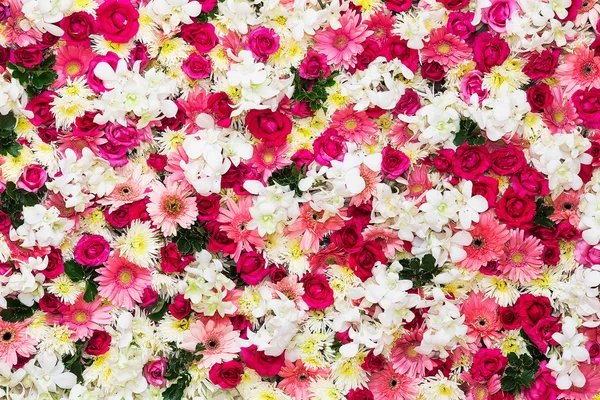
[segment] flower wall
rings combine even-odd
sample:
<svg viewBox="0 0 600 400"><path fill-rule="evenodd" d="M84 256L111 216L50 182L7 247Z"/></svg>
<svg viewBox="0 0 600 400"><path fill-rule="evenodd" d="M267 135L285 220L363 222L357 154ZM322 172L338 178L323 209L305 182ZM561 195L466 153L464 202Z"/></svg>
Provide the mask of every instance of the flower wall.
<svg viewBox="0 0 600 400"><path fill-rule="evenodd" d="M594 0L280 0L0 0L0 397L8 399L379 400L600 400L600 73L599 4Z"/></svg>

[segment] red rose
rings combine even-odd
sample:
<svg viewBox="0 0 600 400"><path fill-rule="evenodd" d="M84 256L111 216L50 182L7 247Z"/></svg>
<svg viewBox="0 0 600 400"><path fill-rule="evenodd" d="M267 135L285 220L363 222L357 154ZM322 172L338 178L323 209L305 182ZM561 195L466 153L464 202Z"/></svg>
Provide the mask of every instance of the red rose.
<svg viewBox="0 0 600 400"><path fill-rule="evenodd" d="M560 324L560 318L557 317L547 316L538 321L533 327L524 326L525 331L533 343L545 354L548 349L549 345L555 346L559 344L551 337L554 333L562 331L562 324Z"/></svg>
<svg viewBox="0 0 600 400"><path fill-rule="evenodd" d="M469 0L438 0L439 2L443 4L446 9L452 11L456 11L460 10L465 7L469 5Z"/></svg>
<svg viewBox="0 0 600 400"><path fill-rule="evenodd" d="M212 383L219 386L224 389L231 389L236 387L241 382L244 371L243 365L237 361L233 360L227 362L213 365L209 372L209 377Z"/></svg>
<svg viewBox="0 0 600 400"><path fill-rule="evenodd" d="M548 181L545 176L535 169L534 168L526 167L527 168L522 168L515 172L510 181L516 193L522 196L546 196L549 192Z"/></svg>
<svg viewBox="0 0 600 400"><path fill-rule="evenodd" d="M490 72L493 66L501 65L506 59L510 53L510 49L507 43L503 39L493 36L489 32L484 32L476 35L474 42L474 60L477 64L477 68L483 72Z"/></svg>
<svg viewBox="0 0 600 400"><path fill-rule="evenodd" d="M452 168L455 155L455 151L451 149L442 149L438 151L438 152L433 161L433 165L438 171L442 173L447 172Z"/></svg>
<svg viewBox="0 0 600 400"><path fill-rule="evenodd" d="M421 105L419 95L414 90L410 89L406 89L404 93L399 100L392 112L395 115L401 114L411 116L415 115L417 111L421 108Z"/></svg>
<svg viewBox="0 0 600 400"><path fill-rule="evenodd" d="M529 294L522 294L517 300L514 307L519 313L523 327L533 327L543 318L551 316L552 310L549 298L542 296L536 296Z"/></svg>
<svg viewBox="0 0 600 400"><path fill-rule="evenodd" d="M423 62L421 72L423 78L430 80L434 82L439 82L443 80L445 76L446 72L443 66L437 62L433 61L428 62Z"/></svg>
<svg viewBox="0 0 600 400"><path fill-rule="evenodd" d="M447 28L449 33L453 34L458 36L464 40L467 40L475 31L475 27L472 23L474 17L474 13L470 12L463 13L459 12L451 12L448 17Z"/></svg>
<svg viewBox="0 0 600 400"><path fill-rule="evenodd" d="M203 79L208 77L212 71L212 63L210 59L196 53L192 53L183 63L181 68L190 78L194 80Z"/></svg>
<svg viewBox="0 0 600 400"><path fill-rule="evenodd" d="M358 276L363 282L372 276L372 269L377 261L387 264L387 258L384 253L380 244L375 240L365 242L362 248L357 252L350 255L349 260L349 268L353 270L356 276Z"/></svg>
<svg viewBox="0 0 600 400"><path fill-rule="evenodd" d="M12 226L12 224L9 217L5 212L0 210L0 232L6 235L8 235Z"/></svg>
<svg viewBox="0 0 600 400"><path fill-rule="evenodd" d="M285 352L278 356L268 356L262 351L258 351L256 344L246 348L242 348L241 352L240 352L242 360L247 366L257 372L261 376L274 376L278 374L285 360Z"/></svg>
<svg viewBox="0 0 600 400"><path fill-rule="evenodd" d="M158 172L163 172L165 169L167 165L168 161L168 157L165 155L153 153L152 154L151 153L146 161L147 165L153 169Z"/></svg>
<svg viewBox="0 0 600 400"><path fill-rule="evenodd" d="M386 7L391 11L396 12L403 12L409 9L412 5L412 1L410 0L386 0L385 3Z"/></svg>
<svg viewBox="0 0 600 400"><path fill-rule="evenodd" d="M499 307L499 318L501 322L504 329L511 330L517 329L521 327L520 319L519 315L517 311L514 307Z"/></svg>
<svg viewBox="0 0 600 400"><path fill-rule="evenodd" d="M251 132L253 136L260 140L268 146L281 146L286 144L286 140L292 129L292 120L279 111L272 111L268 109L264 110L252 110L246 115L245 122L249 131Z"/></svg>
<svg viewBox="0 0 600 400"><path fill-rule="evenodd" d="M147 47L142 43L137 43L135 47L131 51L129 55L129 64L130 68L134 68L133 67L137 61L140 61L140 70L144 70L149 65L151 60ZM167 122L164 120L168 120L171 118L164 118L160 121L163 125ZM175 126L171 128L176 131L180 126Z"/></svg>
<svg viewBox="0 0 600 400"><path fill-rule="evenodd" d="M93 16L86 12L76 12L60 20L60 26L64 32L62 38L69 44L90 43L90 35L96 33L96 22Z"/></svg>
<svg viewBox="0 0 600 400"><path fill-rule="evenodd" d="M562 49L556 49L552 50L546 49L540 53L534 52L529 58L528 62L523 69L523 72L533 80L538 81L552 76L558 65L559 56Z"/></svg>
<svg viewBox="0 0 600 400"><path fill-rule="evenodd" d="M26 191L36 193L45 185L47 178L47 174L45 170L38 165L34 164L25 167L16 185L17 187Z"/></svg>
<svg viewBox="0 0 600 400"><path fill-rule="evenodd" d="M216 194L212 194L208 196L203 196L198 194L196 197L196 202L199 213L197 217L198 220L204 222L215 220L218 217L220 208L220 196Z"/></svg>
<svg viewBox="0 0 600 400"><path fill-rule="evenodd" d="M381 50L377 41L371 39L367 39L366 41L362 43L363 49L361 53L357 55L357 59L356 70L366 70L371 62L381 55Z"/></svg>
<svg viewBox="0 0 600 400"><path fill-rule="evenodd" d="M230 117L233 110L232 106L233 104L231 100L228 95L224 92L217 92L219 93L214 93L209 96L207 104L213 115L217 121L217 125L225 128L231 126L231 119Z"/></svg>
<svg viewBox="0 0 600 400"><path fill-rule="evenodd" d="M499 220L504 223L510 228L516 228L527 229L533 227L533 222L536 212L536 205L532 198L526 196L524 197L517 194L513 189L509 187L498 202L495 210Z"/></svg>
<svg viewBox="0 0 600 400"><path fill-rule="evenodd" d="M168 273L183 273L186 266L190 264L194 259L194 255L187 255L183 256L178 249L176 243L169 243L164 247L160 249L161 257L161 268L163 272Z"/></svg>
<svg viewBox="0 0 600 400"><path fill-rule="evenodd" d="M471 180L475 179L487 171L491 164L489 153L487 149L483 146L470 146L466 143L463 143L457 150L453 162L453 174L460 178Z"/></svg>
<svg viewBox="0 0 600 400"><path fill-rule="evenodd" d="M105 39L117 43L127 43L136 35L139 29L139 21L138 23L139 14L136 8L131 4L129 0L107 0L99 6L96 12L97 19L99 27L99 33L103 35Z"/></svg>
<svg viewBox="0 0 600 400"><path fill-rule="evenodd" d="M107 262L110 252L110 246L107 240L103 237L99 235L84 235L78 242L74 250L74 259L80 264L86 266L101 266L106 260Z"/></svg>
<svg viewBox="0 0 600 400"><path fill-rule="evenodd" d="M89 66L87 74L87 82L91 89L96 93L100 93L108 90L104 85L103 81L95 75L94 71L97 65L101 62L105 62L109 64L115 70L120 59L118 55L113 52L109 52L103 56L98 56L91 60Z"/></svg>
<svg viewBox="0 0 600 400"><path fill-rule="evenodd" d="M553 97L550 88L547 84L543 83L539 83L531 86L526 92L527 100L533 112L543 112L544 109L551 105L553 101Z"/></svg>
<svg viewBox="0 0 600 400"><path fill-rule="evenodd" d="M213 252L217 252L222 251L226 254L234 254L237 246L237 243L227 236L226 232L220 229L220 224L216 222L210 221L205 227L210 234L209 239L207 246L207 250Z"/></svg>
<svg viewBox="0 0 600 400"><path fill-rule="evenodd" d="M109 350L112 338L110 334L105 331L94 330L92 336L87 343L85 350L86 353L93 356L99 356L105 354Z"/></svg>
<svg viewBox="0 0 600 400"><path fill-rule="evenodd" d="M269 276L270 280L274 283L276 283L288 276L287 270L283 267L278 265L272 265L270 269L269 270Z"/></svg>
<svg viewBox="0 0 600 400"><path fill-rule="evenodd" d="M583 125L588 128L596 129L600 129L600 89L591 87L585 90L581 89L575 92L572 99L579 117L583 121Z"/></svg>
<svg viewBox="0 0 600 400"><path fill-rule="evenodd" d="M130 212L131 204L125 204L113 212L109 212L109 208L104 209L104 215L108 223L112 226L116 228L122 228L128 225L132 220L130 217Z"/></svg>
<svg viewBox="0 0 600 400"><path fill-rule="evenodd" d="M363 363L361 364L361 368L366 371L372 373L380 371L384 368L386 360L382 355L375 356L372 349L365 358Z"/></svg>
<svg viewBox="0 0 600 400"><path fill-rule="evenodd" d="M304 101L296 101L298 102L294 102L292 106L290 112L291 110L292 115L301 118L311 117L314 115L314 111L310 108L310 104L308 102Z"/></svg>
<svg viewBox="0 0 600 400"><path fill-rule="evenodd" d="M330 67L327 63L327 57L323 54L316 52L315 50L309 49L304 59L299 67L299 74L302 78L307 79L311 79L324 78L328 77L331 73Z"/></svg>
<svg viewBox="0 0 600 400"><path fill-rule="evenodd" d="M53 248L47 256L48 260L48 266L44 270L40 271L47 279L54 279L60 275L64 272L64 265L62 257L62 252L60 248Z"/></svg>
<svg viewBox="0 0 600 400"><path fill-rule="evenodd" d="M473 363L470 371L473 378L479 382L486 382L493 376L497 374L501 374L508 362L507 357L503 356L500 349L495 348L491 349L487 348L480 348L473 358Z"/></svg>
<svg viewBox="0 0 600 400"><path fill-rule="evenodd" d="M189 299L185 299L183 294L177 294L173 299L173 301L168 307L169 312L173 315L174 318L181 320L187 317L191 312L191 302Z"/></svg>
<svg viewBox="0 0 600 400"><path fill-rule="evenodd" d="M58 297L51 293L45 293L43 297L39 301L39 306L42 311L53 314L55 313L59 313L60 310L64 305Z"/></svg>
<svg viewBox="0 0 600 400"><path fill-rule="evenodd" d="M26 68L32 68L42 63L43 57L43 47L39 45L29 45L27 46L19 47L13 52L14 58L16 63L20 64Z"/></svg>
<svg viewBox="0 0 600 400"><path fill-rule="evenodd" d="M195 47L198 52L205 54L209 52L219 43L219 39L216 34L214 25L207 23L194 23L190 24L186 24L181 27L181 35L184 40Z"/></svg>
<svg viewBox="0 0 600 400"><path fill-rule="evenodd" d="M542 254L542 260L545 264L555 266L553 265L557 265L560 260L560 248L558 245L554 246L550 245L545 245L544 250Z"/></svg>
<svg viewBox="0 0 600 400"><path fill-rule="evenodd" d="M399 59L403 64L413 72L418 71L419 61L419 54L417 50L409 48L407 45L407 41L403 40L397 36L391 36L382 47L384 54L381 54L389 61L395 59Z"/></svg>
<svg viewBox="0 0 600 400"><path fill-rule="evenodd" d="M253 251L249 252L242 252L237 262L236 270L240 274L240 278L249 285L258 285L268 274L270 270L265 267L266 263L264 257L260 254Z"/></svg>
<svg viewBox="0 0 600 400"><path fill-rule="evenodd" d="M4 67L5 69L7 62L9 62L10 61L12 53L12 49L10 47L6 47L0 46L0 66Z"/></svg>
<svg viewBox="0 0 600 400"><path fill-rule="evenodd" d="M140 303L141 307L148 307L156 303L159 298L159 297L158 293L150 286L148 286L143 290Z"/></svg>
<svg viewBox="0 0 600 400"><path fill-rule="evenodd" d="M394 180L398 178L402 174L410 167L410 159L401 151L395 149L388 144L382 151L382 159L381 170L383 175L386 179L390 179Z"/></svg>
<svg viewBox="0 0 600 400"><path fill-rule="evenodd" d="M333 290L332 290L326 277L320 274L309 274L304 275L300 281L303 285L304 291L303 299L311 310L323 310L329 306L334 302Z"/></svg>
<svg viewBox="0 0 600 400"><path fill-rule="evenodd" d="M497 197L499 193L499 183L497 179L487 176L479 176L473 183L472 195L480 195L484 197L488 203L489 208L495 207Z"/></svg>
<svg viewBox="0 0 600 400"><path fill-rule="evenodd" d="M240 162L238 166L232 165L230 168L221 178L221 188L233 188L236 194L242 196L246 196L251 194L243 187L244 182L248 180L260 180L262 176L256 168L242 162Z"/></svg>
<svg viewBox="0 0 600 400"><path fill-rule="evenodd" d="M315 161L322 165L331 167L331 160L342 160L347 151L347 147L346 140L333 129L328 129L313 142L313 146Z"/></svg>
<svg viewBox="0 0 600 400"><path fill-rule="evenodd" d="M345 224L345 226L333 233L330 237L331 242L348 253L350 254L358 251L362 248L364 241L363 236L361 232L362 228L356 219L353 219Z"/></svg>
<svg viewBox="0 0 600 400"><path fill-rule="evenodd" d="M52 91L45 91L40 94L34 97L30 100L26 106L26 110L31 111L35 116L29 120L34 125L38 127L42 125L52 125L55 121L55 117L51 110L52 107L50 103L51 103L56 95L56 93Z"/></svg>
<svg viewBox="0 0 600 400"><path fill-rule="evenodd" d="M497 175L504 176L511 175L525 166L527 162L523 153L521 150L510 144L509 146L495 150L491 155L491 163L490 168L491 172Z"/></svg>
<svg viewBox="0 0 600 400"><path fill-rule="evenodd" d="M348 392L347 396L347 400L374 400L374 396L372 392L368 389L363 388L359 388L357 389L353 389Z"/></svg>

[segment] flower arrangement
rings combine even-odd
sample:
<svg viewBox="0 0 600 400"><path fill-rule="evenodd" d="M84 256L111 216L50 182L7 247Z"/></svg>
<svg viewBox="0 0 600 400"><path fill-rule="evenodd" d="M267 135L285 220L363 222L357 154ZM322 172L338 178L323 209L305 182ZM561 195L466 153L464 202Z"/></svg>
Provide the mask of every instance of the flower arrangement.
<svg viewBox="0 0 600 400"><path fill-rule="evenodd" d="M381 400L600 400L600 4L595 0L175 0L0 0L0 397L8 399Z"/></svg>

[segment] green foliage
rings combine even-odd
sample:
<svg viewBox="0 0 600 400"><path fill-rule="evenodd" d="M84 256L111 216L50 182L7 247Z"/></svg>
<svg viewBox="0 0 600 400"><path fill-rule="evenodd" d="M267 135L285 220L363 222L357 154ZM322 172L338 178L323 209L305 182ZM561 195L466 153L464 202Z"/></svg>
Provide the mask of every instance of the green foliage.
<svg viewBox="0 0 600 400"><path fill-rule="evenodd" d="M74 282L78 282L84 279L85 274L83 266L79 264L74 260L70 260L65 262L64 263L64 271L70 279Z"/></svg>
<svg viewBox="0 0 600 400"><path fill-rule="evenodd" d="M508 359L509 361L504 374L501 380L501 390L514 394L520 393L523 388L529 388L535 380L535 375L539 367L539 363L526 353L519 356L515 353L508 353Z"/></svg>
<svg viewBox="0 0 600 400"><path fill-rule="evenodd" d="M168 309L168 303L165 298L159 298L159 299L153 309L153 310L148 316L149 319L156 322L161 321Z"/></svg>
<svg viewBox="0 0 600 400"><path fill-rule="evenodd" d="M85 302L89 303L93 302L98 294L98 284L95 280L91 280L91 279L86 281L86 287L83 298Z"/></svg>
<svg viewBox="0 0 600 400"><path fill-rule="evenodd" d="M6 299L7 304L7 308L1 311L0 312L0 317L3 321L8 322L21 322L26 319L32 316L33 314L39 307L37 303L34 303L33 306L27 306L23 304L17 299L11 298Z"/></svg>
<svg viewBox="0 0 600 400"><path fill-rule="evenodd" d="M12 224L16 227L20 226L22 222L21 215L23 207L28 206L33 206L39 203L41 198L46 191L45 187L41 188L37 193L32 193L16 187L15 182L7 182L5 191L0 194L1 209L9 216Z"/></svg>
<svg viewBox="0 0 600 400"><path fill-rule="evenodd" d="M185 391L191 380L191 377L188 371L191 364L195 361L201 360L203 356L180 349L176 346L172 344L173 354L169 359L165 378L171 381L175 381L163 392L163 400L181 400ZM196 352L205 350L205 347L201 344L196 345Z"/></svg>
<svg viewBox="0 0 600 400"><path fill-rule="evenodd" d="M67 355L63 356L63 362L65 369L76 375L78 382L83 382L83 377L82 375L85 367L90 365L93 361L90 359L86 359L82 357L83 351L85 347L85 342L80 340L75 343L76 350L73 355Z"/></svg>
<svg viewBox="0 0 600 400"><path fill-rule="evenodd" d="M399 263L403 266L403 270L399 274L401 278L414 281L413 282L414 287L421 287L429 283L440 270L437 268L435 259L432 255L428 254L421 259L417 258L399 260Z"/></svg>
<svg viewBox="0 0 600 400"><path fill-rule="evenodd" d="M19 81L30 97L34 97L42 92L57 79L58 75L57 72L52 69L56 61L56 57L53 55L49 55L39 66L39 68L29 68L11 63L7 63L7 66L10 70L13 78Z"/></svg>
<svg viewBox="0 0 600 400"><path fill-rule="evenodd" d="M457 146L459 146L466 142L472 146L480 145L484 145L486 141L485 137L481 135L481 131L478 126L477 123L472 120L467 118L460 121L460 127L458 132L457 132L453 142Z"/></svg>
<svg viewBox="0 0 600 400"><path fill-rule="evenodd" d="M335 78L339 73L339 71L334 71L326 78L311 79L311 80L302 78L299 74L299 69L292 67L291 71L294 75L294 93L292 97L293 100L298 101L307 102L312 110L315 111L323 107L323 103L327 100L328 95L327 92L327 88L332 87L335 83Z"/></svg>
<svg viewBox="0 0 600 400"><path fill-rule="evenodd" d="M536 214L534 218L534 223L548 228L552 228L556 223L548 218L548 217L552 215L554 211L554 207L545 205L543 198L539 198L536 202Z"/></svg>
<svg viewBox="0 0 600 400"><path fill-rule="evenodd" d="M86 268L78 263L74 260L69 260L64 263L64 270L66 275L74 282L85 281L85 290L83 298L85 302L90 303L94 301L98 293L98 283L94 280L98 275L94 269L90 268Z"/></svg>
<svg viewBox="0 0 600 400"><path fill-rule="evenodd" d="M22 146L17 141L16 143L17 136L14 130L16 123L16 119L12 112L10 112L6 115L0 115L0 154L5 155L9 154L14 157L18 157Z"/></svg>
<svg viewBox="0 0 600 400"><path fill-rule="evenodd" d="M269 178L268 183L270 186L276 183L282 186L289 186L291 190L295 191L298 197L302 196L302 191L298 188L299 183L306 175L306 167L304 164L301 168L299 172L294 163L282 169L273 172L272 176Z"/></svg>
<svg viewBox="0 0 600 400"><path fill-rule="evenodd" d="M197 222L189 228L191 229L180 229L174 239L180 252L184 254L191 254L205 249L208 243L208 239L209 235L205 228Z"/></svg>

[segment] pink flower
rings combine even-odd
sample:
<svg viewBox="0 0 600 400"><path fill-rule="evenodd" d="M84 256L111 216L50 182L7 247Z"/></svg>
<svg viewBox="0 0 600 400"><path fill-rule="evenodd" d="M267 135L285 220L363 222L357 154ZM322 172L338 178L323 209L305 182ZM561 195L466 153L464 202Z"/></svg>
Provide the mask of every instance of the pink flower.
<svg viewBox="0 0 600 400"><path fill-rule="evenodd" d="M144 367L143 372L146 379L152 386L159 387L166 386L168 380L164 376L167 370L167 366L168 362L165 358L159 357L152 357L149 361Z"/></svg>
<svg viewBox="0 0 600 400"><path fill-rule="evenodd" d="M432 370L434 367L432 360L426 355L419 353L414 349L422 344L424 329L414 329L401 336L395 344L392 350L390 359L396 372L400 374L407 374L414 377L424 377L426 372Z"/></svg>
<svg viewBox="0 0 600 400"><path fill-rule="evenodd" d="M140 303L144 289L151 284L151 271L132 263L124 258L119 257L116 253L113 258L110 258L105 262L104 267L97 270L100 275L95 279L99 284L99 294L113 302L118 307L124 307L129 310L133 309L136 303Z"/></svg>
<svg viewBox="0 0 600 400"><path fill-rule="evenodd" d="M53 83L52 87L57 88L64 86L68 77L71 81L80 76L84 76L87 72L91 61L95 56L93 51L89 48L78 46L68 46L60 46L56 56L56 63L53 68L57 72L58 76L57 80Z"/></svg>
<svg viewBox="0 0 600 400"><path fill-rule="evenodd" d="M328 376L329 370L322 368L310 368L304 365L301 358L294 363L286 360L278 375L283 378L278 384L278 388L282 389L296 400L309 400L309 388L312 382L313 381L320 377L324 378Z"/></svg>
<svg viewBox="0 0 600 400"><path fill-rule="evenodd" d="M465 323L468 328L467 335L475 339L477 344L481 338L487 347L492 346L492 341L501 337L500 331L502 326L498 316L498 304L491 298L485 298L483 294L479 292L472 292L461 306L461 310L465 317Z"/></svg>
<svg viewBox="0 0 600 400"><path fill-rule="evenodd" d="M252 217L249 210L252 205L252 199L248 196L240 198L238 205L230 197L226 202L227 209L221 208L217 221L222 223L220 230L225 232L228 238L232 239L237 245L233 255L236 262L239 258L242 250L253 251L254 247L259 248L264 248L264 242L258 233L257 229L251 230L247 229L247 223L251 221Z"/></svg>
<svg viewBox="0 0 600 400"><path fill-rule="evenodd" d="M196 346L200 343L206 348L198 353L203 355L202 359L197 363L201 367L208 368L216 364L230 361L236 358L241 349L239 342L239 332L234 330L231 323L228 319L212 320L205 321L199 320L193 323L185 334L181 347L187 351L196 352Z"/></svg>
<svg viewBox="0 0 600 400"><path fill-rule="evenodd" d="M580 89L586 89L592 87L600 88L600 57L595 56L593 51L587 48L582 45L574 50L575 51L564 56L556 70L555 75L560 85L564 87L564 93L568 98L576 91Z"/></svg>
<svg viewBox="0 0 600 400"><path fill-rule="evenodd" d="M146 208L154 224L159 227L165 236L170 236L175 234L178 226L187 229L195 222L198 212L196 200L187 184L168 180L166 186L160 182L155 182L149 195L150 202Z"/></svg>
<svg viewBox="0 0 600 400"><path fill-rule="evenodd" d="M382 371L372 374L368 386L373 393L375 399L398 400L415 400L419 394L419 390L418 385L421 380L417 378L404 374L400 374L394 371L388 362Z"/></svg>
<svg viewBox="0 0 600 400"><path fill-rule="evenodd" d="M317 32L314 37L315 43L315 50L326 55L328 63L333 64L336 68L342 66L346 68L353 68L356 64L356 56L364 50L362 44L373 32L367 30L367 26L361 22L361 16L353 11L347 11L339 19L340 28L334 29L329 26L323 30Z"/></svg>
<svg viewBox="0 0 600 400"><path fill-rule="evenodd" d="M312 209L309 203L304 203L300 208L300 214L296 221L288 227L288 237L293 238L303 236L299 247L303 250L311 250L316 253L319 248L319 242L325 235L333 230L340 229L344 224L342 219L337 215L326 217L323 211L318 212Z"/></svg>
<svg viewBox="0 0 600 400"><path fill-rule="evenodd" d="M36 351L35 344L36 346L37 341L27 333L28 321L18 322L6 322L0 319L0 363L8 364L11 367L18 363L18 356L26 358L32 356Z"/></svg>
<svg viewBox="0 0 600 400"><path fill-rule="evenodd" d="M504 255L498 264L498 268L501 272L503 277L507 277L512 280L523 284L529 282L542 276L541 269L543 262L541 258L544 248L539 239L532 236L525 237L524 231L520 229L511 230L511 235L509 240L505 246Z"/></svg>
<svg viewBox="0 0 600 400"><path fill-rule="evenodd" d="M503 255L504 245L509 238L510 234L505 225L499 223L491 212L486 212L480 215L480 222L474 223L471 231L472 241L470 245L463 248L467 255L465 259L458 264L466 268L470 271L475 271L493 260L497 259Z"/></svg>
<svg viewBox="0 0 600 400"><path fill-rule="evenodd" d="M465 43L463 39L447 31L446 27L438 28L432 30L429 36L429 40L421 51L422 62L435 62L447 68L451 68L470 57L472 53L471 47Z"/></svg>
<svg viewBox="0 0 600 400"><path fill-rule="evenodd" d="M82 340L91 337L95 330L100 330L102 325L106 325L112 323L111 309L111 305L101 305L101 300L97 299L89 304L80 296L75 302L62 310L62 323L69 327L74 332L72 336L72 340Z"/></svg>

